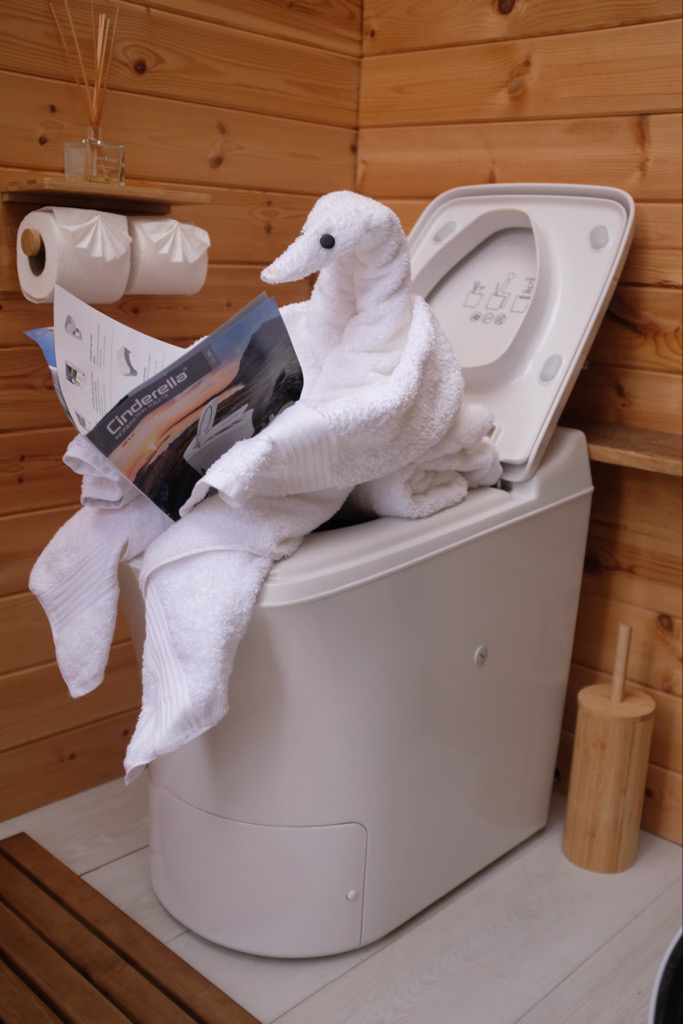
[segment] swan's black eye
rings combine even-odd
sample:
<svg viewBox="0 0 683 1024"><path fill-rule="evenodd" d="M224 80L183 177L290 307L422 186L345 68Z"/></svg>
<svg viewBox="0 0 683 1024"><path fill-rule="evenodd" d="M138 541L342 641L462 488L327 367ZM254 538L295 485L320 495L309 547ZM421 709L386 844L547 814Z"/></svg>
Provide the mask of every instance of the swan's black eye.
<svg viewBox="0 0 683 1024"><path fill-rule="evenodd" d="M335 238L330 234L325 233L321 236L319 241L321 246L326 249L330 249L334 247L335 243Z"/></svg>

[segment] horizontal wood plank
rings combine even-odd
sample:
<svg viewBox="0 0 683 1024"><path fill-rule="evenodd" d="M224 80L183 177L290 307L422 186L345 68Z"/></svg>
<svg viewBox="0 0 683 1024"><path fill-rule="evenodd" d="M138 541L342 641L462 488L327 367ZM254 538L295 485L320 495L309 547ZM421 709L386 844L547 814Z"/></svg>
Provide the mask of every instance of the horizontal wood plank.
<svg viewBox="0 0 683 1024"><path fill-rule="evenodd" d="M140 672L131 642L126 641L113 645L103 683L91 693L77 699L71 698L55 662L24 670L0 677L0 750L7 750L139 708L141 696Z"/></svg>
<svg viewBox="0 0 683 1024"><path fill-rule="evenodd" d="M137 711L131 710L96 722L5 751L0 753L0 818L5 819L84 790L119 777L123 774L123 757L137 719Z"/></svg>
<svg viewBox="0 0 683 1024"><path fill-rule="evenodd" d="M637 287L621 285L615 294L589 354L591 364L618 366L639 370L653 370L681 374L682 366L682 351L681 326L683 318L683 297L679 289Z"/></svg>
<svg viewBox="0 0 683 1024"><path fill-rule="evenodd" d="M482 3L477 0L466 0L445 4L440 0L422 0L416 5L413 0L364 0L363 54L367 56L449 46L459 46L496 40L573 33L579 28L585 31L677 18L681 12L677 0L659 0L655 6L650 0L608 0L597 4L590 0L568 0L562 4L498 3Z"/></svg>
<svg viewBox="0 0 683 1024"><path fill-rule="evenodd" d="M314 10L304 4L298 5L290 0L230 0L229 5L223 0L192 0L192 14L194 18L242 29L263 36L285 38L321 49L358 55L360 51L362 8L361 0L326 0L325 4L316 4ZM142 3L142 7L173 11L184 14L189 10L187 0L153 0L153 3Z"/></svg>
<svg viewBox="0 0 683 1024"><path fill-rule="evenodd" d="M359 59L280 39L202 21L194 17L123 2L120 7L108 90L208 104L228 104L232 109L352 128L356 126ZM6 70L22 73L31 66L40 68L41 77L73 82L52 18L45 18L45 5L39 0L6 0L0 44L0 66ZM72 20L87 61L92 34L90 5L73 5ZM62 8L57 7L66 36L70 39L68 23Z"/></svg>
<svg viewBox="0 0 683 1024"><path fill-rule="evenodd" d="M63 464L62 457L75 432L71 425L61 425L50 430L0 434L0 515L9 516L35 510L76 505L80 498L80 477ZM6 549L12 542L14 522L0 519L0 528L4 535L3 543ZM61 424L68 423L65 416Z"/></svg>
<svg viewBox="0 0 683 1024"><path fill-rule="evenodd" d="M681 287L683 280L682 240L683 234L683 205L679 203L639 203L636 209L635 230L633 242L621 277L622 283L646 285L660 285L666 287Z"/></svg>
<svg viewBox="0 0 683 1024"><path fill-rule="evenodd" d="M655 431L604 424L576 421L570 419L567 423L584 431L587 438L590 459L595 464L601 463L680 478L683 474L683 462L681 450L681 439L677 435L660 433Z"/></svg>
<svg viewBox="0 0 683 1024"><path fill-rule="evenodd" d="M69 506L65 508L51 509L35 512L22 512L17 515L0 519L0 597L25 591L29 574L36 557L36 553L41 551L64 522L77 511L78 506Z"/></svg>
<svg viewBox="0 0 683 1024"><path fill-rule="evenodd" d="M0 430L8 431L32 428L39 429L63 424L66 417L56 396L47 365L38 346L27 341L25 348L5 348L0 354L1 377L0 384Z"/></svg>
<svg viewBox="0 0 683 1024"><path fill-rule="evenodd" d="M584 667L611 674L613 670L619 623L630 625L633 631L628 667L628 677L631 682L681 698L682 693L681 674L681 620L679 616L654 611L622 602L613 597L594 596L584 589L580 601L573 656L573 661Z"/></svg>
<svg viewBox="0 0 683 1024"><path fill-rule="evenodd" d="M360 96L359 123L366 128L409 124L430 125L517 119L569 118L668 112L680 109L680 20L594 31L372 57L364 59Z"/></svg>
<svg viewBox="0 0 683 1024"><path fill-rule="evenodd" d="M386 128L361 128L358 141L357 189L368 194L397 198L414 198L417 194L434 196L453 187L476 184L528 181L606 185L623 188L638 201L680 201L680 156L683 139L680 118L672 114L647 116L601 117L531 122L514 120L483 124L454 124L454 118L444 125Z"/></svg>
<svg viewBox="0 0 683 1024"><path fill-rule="evenodd" d="M267 189L308 194L353 187L356 140L356 130L241 111L230 106L229 98L220 97L220 105L201 105L184 101L133 95L112 90L107 99L105 137L125 144L127 176L136 183L190 184L199 191L215 186ZM0 129L13 145L2 154L4 167L29 167L39 174L62 171L64 140L82 137L84 116L77 86L63 82L40 79L4 71L0 73L0 93L13 96L13 103L0 107Z"/></svg>
<svg viewBox="0 0 683 1024"><path fill-rule="evenodd" d="M680 375L594 363L590 363L580 376L567 403L565 415L576 420L615 424L680 436L682 425L682 400Z"/></svg>
<svg viewBox="0 0 683 1024"><path fill-rule="evenodd" d="M581 595L590 595L639 607L648 614L662 615L662 626L668 625L669 617L680 615L681 546L680 535L666 536L631 529L626 525L612 525L594 521L590 522Z"/></svg>
<svg viewBox="0 0 683 1024"><path fill-rule="evenodd" d="M646 537L660 537L675 544L680 544L681 524L683 520L683 494L680 482L670 476L625 470L609 465L593 465L592 470L594 489L591 511L591 521L628 529Z"/></svg>

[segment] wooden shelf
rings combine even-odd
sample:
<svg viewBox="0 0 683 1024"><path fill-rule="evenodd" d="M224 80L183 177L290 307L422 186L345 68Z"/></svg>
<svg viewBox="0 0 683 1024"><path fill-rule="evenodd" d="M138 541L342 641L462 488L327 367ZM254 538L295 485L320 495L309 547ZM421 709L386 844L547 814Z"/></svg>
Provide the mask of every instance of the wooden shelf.
<svg viewBox="0 0 683 1024"><path fill-rule="evenodd" d="M72 205L76 202L80 207L95 208L112 212L166 214L172 206L207 203L211 201L211 194L147 186L111 185L46 177L17 181L3 182L0 186L0 194L4 203L13 203L51 205Z"/></svg>
<svg viewBox="0 0 683 1024"><path fill-rule="evenodd" d="M567 424L582 430L587 437L589 456L594 461L680 477L682 473L682 445L680 436L641 429L622 427L617 425L577 422L573 422Z"/></svg>

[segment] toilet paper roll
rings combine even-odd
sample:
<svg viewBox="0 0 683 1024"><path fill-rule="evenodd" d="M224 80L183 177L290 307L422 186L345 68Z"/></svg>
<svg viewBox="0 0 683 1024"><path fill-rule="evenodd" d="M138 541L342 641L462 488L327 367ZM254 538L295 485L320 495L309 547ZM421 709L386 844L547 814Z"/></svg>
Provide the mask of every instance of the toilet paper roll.
<svg viewBox="0 0 683 1024"><path fill-rule="evenodd" d="M127 294L166 294L187 295L194 294L202 288L206 278L210 240L208 233L195 225L181 222L168 218L138 216L127 218L132 241L130 275L125 289Z"/></svg>
<svg viewBox="0 0 683 1024"><path fill-rule="evenodd" d="M21 291L30 302L49 303L53 301L54 288L57 283L86 303L113 303L122 297L130 272L130 237L125 216L97 211L57 207L45 207L28 214L20 224L17 237L17 267Z"/></svg>

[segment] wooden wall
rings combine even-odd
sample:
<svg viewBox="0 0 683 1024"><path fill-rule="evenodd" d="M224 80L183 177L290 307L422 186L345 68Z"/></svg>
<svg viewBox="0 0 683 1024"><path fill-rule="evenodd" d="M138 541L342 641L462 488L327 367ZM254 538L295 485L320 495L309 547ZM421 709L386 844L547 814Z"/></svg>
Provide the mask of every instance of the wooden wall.
<svg viewBox="0 0 683 1024"><path fill-rule="evenodd" d="M560 757L561 786L567 787L578 690L586 684L610 679L619 622L632 624L633 638L628 679L646 687L656 700L657 713L644 815L645 828L681 842L681 492L680 475L681 395L681 25L679 0L574 1L556 4L519 0L420 0L365 0L356 188L392 204L408 229L428 200L445 189L467 184L514 181L584 182L618 186L630 192L637 202L636 236L619 289L568 408L565 421L590 421L593 438L608 443L590 449L617 465L593 462L595 496Z"/></svg>
<svg viewBox="0 0 683 1024"><path fill-rule="evenodd" d="M680 437L681 176L680 7L678 0L570 0L560 6L531 0L334 0L309 6L281 0L156 0L144 4L122 0L116 65L105 112L106 135L126 142L128 181L208 190L214 202L174 212L209 229L213 240L208 284L190 299L124 298L113 314L162 338L184 341L207 331L259 289L258 270L291 241L317 194L349 186L392 204L408 229L433 195L458 185L496 181L570 181L618 185L630 191L637 203L637 234L623 279L567 415L583 421L650 432L626 440L607 443L609 464L594 462L595 499L560 764L566 785L576 689L609 673L620 620L635 627L629 678L649 688L659 705L644 820L648 829L681 841L681 700L680 479L641 467L675 468L675 460L637 459L637 448ZM25 589L29 566L53 531L77 505L77 483L58 461L70 435L37 353L20 336L26 327L48 323L50 307L28 305L18 293L10 244L21 211L4 209L0 232L0 269L5 271L0 300L2 522L0 725L0 813L2 817L116 776L136 713L138 683L125 627L120 627L107 681L94 695L73 703L64 695L43 614ZM3 140L0 180L60 171L62 139L80 135L84 117L56 42L45 0L7 0L0 49L0 88L11 101L0 106ZM307 294L302 284L279 290L282 301Z"/></svg>
<svg viewBox="0 0 683 1024"><path fill-rule="evenodd" d="M182 342L206 333L260 291L259 271L290 243L318 194L354 185L361 18L360 0L330 0L312 13L285 0L163 0L141 3L121 1L116 51L103 123L105 137L125 141L127 183L165 186L211 193L211 204L175 208L174 216L205 226L212 238L208 279L199 295L188 298L126 297L109 313L157 337ZM20 294L15 268L14 235L26 208L0 204L2 290L0 294L0 452L2 479L0 497L0 819L120 775L123 752L137 715L139 680L125 623L120 623L106 682L91 696L71 701L56 667L49 628L40 607L26 589L29 568L53 532L78 507L78 479L60 463L72 432L54 395L39 350L21 334L27 327L51 324L52 306L28 304ZM0 37L0 182L62 173L62 141L83 136L85 117L76 87L71 83L46 0L6 0ZM85 0L71 0L70 6L85 34L91 5ZM278 288L282 302L308 296L306 283Z"/></svg>

